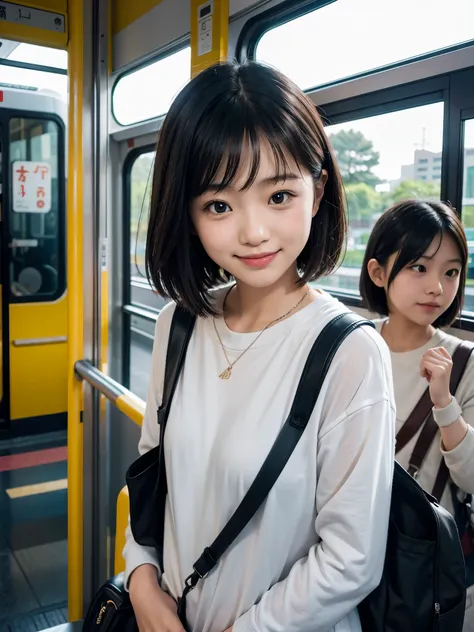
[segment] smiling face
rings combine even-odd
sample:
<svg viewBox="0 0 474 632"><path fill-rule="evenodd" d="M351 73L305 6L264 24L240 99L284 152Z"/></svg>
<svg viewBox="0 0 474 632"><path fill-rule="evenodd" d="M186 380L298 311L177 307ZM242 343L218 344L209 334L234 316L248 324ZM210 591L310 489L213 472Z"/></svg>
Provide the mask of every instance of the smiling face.
<svg viewBox="0 0 474 632"><path fill-rule="evenodd" d="M453 302L458 291L462 267L462 260L458 246L451 236L446 234L435 237L426 251L419 259L404 267L388 287L388 281L398 253L394 253L383 268L374 258L369 263L369 273L374 283L386 290L389 315L400 315L412 322L421 326L431 325L446 311Z"/></svg>
<svg viewBox="0 0 474 632"><path fill-rule="evenodd" d="M296 261L308 241L312 220L318 210L324 191L327 174L323 170L317 183L308 171L299 167L291 156L285 153L285 165L278 168L271 148L267 142L261 140L259 166L255 177L248 186L251 152L248 146L244 145L239 168L233 181L223 189L220 183L224 180L225 164L218 171L212 185L192 202L191 215L194 227L202 245L210 258L239 282L252 287L269 287L283 278L296 281L298 277Z"/></svg>

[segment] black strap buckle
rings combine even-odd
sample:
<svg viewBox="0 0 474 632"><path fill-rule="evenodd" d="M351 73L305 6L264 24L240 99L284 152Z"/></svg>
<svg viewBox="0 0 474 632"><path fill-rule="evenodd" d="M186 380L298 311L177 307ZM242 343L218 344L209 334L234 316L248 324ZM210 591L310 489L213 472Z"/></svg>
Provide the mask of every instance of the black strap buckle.
<svg viewBox="0 0 474 632"><path fill-rule="evenodd" d="M216 566L217 562L212 553L210 548L208 546L203 552L201 556L194 565L193 567L196 573L201 580Z"/></svg>

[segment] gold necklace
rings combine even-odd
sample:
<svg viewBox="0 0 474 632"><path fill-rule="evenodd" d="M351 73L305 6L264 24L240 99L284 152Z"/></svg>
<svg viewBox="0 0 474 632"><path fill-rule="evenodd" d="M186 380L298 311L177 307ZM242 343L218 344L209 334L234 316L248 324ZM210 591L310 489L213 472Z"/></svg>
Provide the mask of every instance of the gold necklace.
<svg viewBox="0 0 474 632"><path fill-rule="evenodd" d="M232 363L229 359L217 328L215 317L213 320L215 331L228 365L226 369L221 373L219 374L219 378L225 380L229 379L231 377L232 369L236 363L255 343L266 330L271 326L282 320L298 308L307 296L311 288L308 288L306 292L296 305L295 305L283 315L272 321L265 327L242 353ZM226 299L232 288L228 292L224 299L223 306L223 311L225 305Z"/></svg>

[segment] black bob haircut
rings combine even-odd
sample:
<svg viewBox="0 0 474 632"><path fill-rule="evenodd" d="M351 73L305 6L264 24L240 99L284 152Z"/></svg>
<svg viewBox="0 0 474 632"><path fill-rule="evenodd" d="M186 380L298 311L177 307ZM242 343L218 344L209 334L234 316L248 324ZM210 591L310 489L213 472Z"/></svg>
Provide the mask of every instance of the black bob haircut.
<svg viewBox="0 0 474 632"><path fill-rule="evenodd" d="M279 174L286 171L285 151L299 166L308 170L317 182L324 168L329 174L318 212L313 219L309 238L297 261L301 285L332 272L338 264L345 246L346 236L345 200L341 177L321 119L312 101L293 83L278 71L259 63L244 63L226 62L217 64L203 71L185 86L173 102L163 124L158 142L154 169L151 204L146 244L146 268L149 281L161 295L169 297L193 314L206 316L214 313L209 293L210 289L231 279L208 256L193 228L190 212L193 199L205 192L213 182L221 166L224 168L223 188L231 184L239 169L243 146L248 143L252 156L246 187L250 186L257 176L260 158L260 143L262 139L270 144Z"/></svg>
<svg viewBox="0 0 474 632"><path fill-rule="evenodd" d="M398 203L383 213L374 226L367 245L360 280L360 292L366 307L371 311L384 316L388 316L388 308L385 290L375 285L368 274L368 262L375 258L381 266L385 266L390 256L397 253L388 281L388 288L401 270L417 261L427 250L434 239L440 237L440 244L443 237L447 235L453 239L459 250L462 266L458 291L454 300L447 310L432 324L436 327L450 326L462 311L468 256L468 248L466 238L461 221L454 209L444 203L428 201L409 200Z"/></svg>

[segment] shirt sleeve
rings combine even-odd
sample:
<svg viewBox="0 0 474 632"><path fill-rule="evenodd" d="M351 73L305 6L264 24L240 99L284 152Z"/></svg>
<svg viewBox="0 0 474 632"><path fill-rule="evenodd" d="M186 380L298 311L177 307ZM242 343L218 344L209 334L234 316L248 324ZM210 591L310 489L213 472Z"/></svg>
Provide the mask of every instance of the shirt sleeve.
<svg viewBox="0 0 474 632"><path fill-rule="evenodd" d="M160 313L156 324L152 358L151 371L146 403L145 413L138 448L139 456L144 454L158 445L160 436L157 418L157 411L161 403L162 397L166 350L174 304L167 304ZM151 547L142 546L135 541L131 530L129 519L125 534L126 539L124 548L122 553L125 561L125 586L128 591L128 585L131 574L135 569L144 564L152 564L160 572L158 560L155 549Z"/></svg>
<svg viewBox="0 0 474 632"><path fill-rule="evenodd" d="M310 549L307 556L296 563L286 578L275 585L262 596L261 600L235 622L232 632L324 632L330 630L356 608L359 603L380 584L385 557L394 463L395 441L395 410L388 355L383 359L379 357L368 357L364 366L357 358L346 358L346 370L362 374L354 400L346 409L346 414L336 419L332 417L320 432L318 447L318 479L316 495L317 516L315 526L318 543ZM344 373L331 377L336 387L325 396L335 400L334 395L344 384ZM356 408L353 402L357 401L363 404ZM337 408L337 401L328 410Z"/></svg>
<svg viewBox="0 0 474 632"><path fill-rule="evenodd" d="M462 409L462 416L468 426L468 431L461 443L452 450L446 451L441 443L441 450L452 479L456 486L468 494L474 494L474 353L473 351L464 375L457 391L456 396Z"/></svg>

